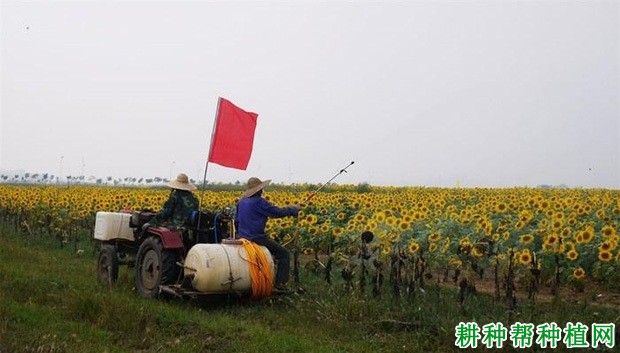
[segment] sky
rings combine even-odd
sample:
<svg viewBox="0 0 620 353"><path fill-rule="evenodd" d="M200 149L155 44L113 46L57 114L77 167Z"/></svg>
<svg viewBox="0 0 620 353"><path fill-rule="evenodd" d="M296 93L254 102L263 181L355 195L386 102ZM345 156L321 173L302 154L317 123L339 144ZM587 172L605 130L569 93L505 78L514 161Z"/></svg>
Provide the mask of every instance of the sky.
<svg viewBox="0 0 620 353"><path fill-rule="evenodd" d="M248 170L239 170L208 163L207 180L213 182L245 182L251 175L281 183L325 183L351 162L356 162L333 181L340 184L367 183L380 186L501 187L551 185L620 189L620 2L616 1L332 1L56 2L0 1L0 171L123 177L173 177L182 172L202 182L219 96L259 116Z"/></svg>

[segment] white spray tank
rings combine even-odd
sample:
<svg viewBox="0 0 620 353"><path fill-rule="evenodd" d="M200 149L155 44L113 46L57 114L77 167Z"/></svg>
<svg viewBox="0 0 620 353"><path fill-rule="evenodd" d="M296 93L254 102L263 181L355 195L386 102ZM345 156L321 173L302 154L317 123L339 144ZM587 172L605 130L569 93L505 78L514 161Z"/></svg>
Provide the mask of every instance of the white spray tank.
<svg viewBox="0 0 620 353"><path fill-rule="evenodd" d="M130 227L130 222L131 214L127 213L111 212L97 212L95 222L94 238L98 240L105 241L115 240L119 239L131 241L135 240L133 231Z"/></svg>
<svg viewBox="0 0 620 353"><path fill-rule="evenodd" d="M191 283L195 290L202 293L224 293L228 292L249 293L252 291L252 283L250 273L250 265L248 254L241 242L237 240L225 240L221 243L217 244L196 244L189 251L185 259L184 266L184 277L191 277ZM267 248L261 246L260 248L264 253L270 266L269 270L275 278L275 268L273 259Z"/></svg>

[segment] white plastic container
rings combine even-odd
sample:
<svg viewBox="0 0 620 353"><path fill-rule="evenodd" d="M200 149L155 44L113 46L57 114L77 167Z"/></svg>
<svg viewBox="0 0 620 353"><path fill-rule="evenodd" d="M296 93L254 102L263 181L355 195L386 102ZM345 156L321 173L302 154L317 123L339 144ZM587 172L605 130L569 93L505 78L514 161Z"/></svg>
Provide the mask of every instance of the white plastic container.
<svg viewBox="0 0 620 353"><path fill-rule="evenodd" d="M246 250L242 245L226 244L197 244L191 248L186 257L185 262L184 276L193 275L192 284L195 289L200 292L216 293L233 292L247 293L251 292L250 264L247 262L248 256ZM267 258L270 267L268 270L274 275L275 271L273 259L267 248L261 247Z"/></svg>
<svg viewBox="0 0 620 353"><path fill-rule="evenodd" d="M101 212L97 212L96 216L95 225L94 238L103 241L107 241L117 239L124 239L132 241L134 240L133 230L129 227L131 214L127 213Z"/></svg>

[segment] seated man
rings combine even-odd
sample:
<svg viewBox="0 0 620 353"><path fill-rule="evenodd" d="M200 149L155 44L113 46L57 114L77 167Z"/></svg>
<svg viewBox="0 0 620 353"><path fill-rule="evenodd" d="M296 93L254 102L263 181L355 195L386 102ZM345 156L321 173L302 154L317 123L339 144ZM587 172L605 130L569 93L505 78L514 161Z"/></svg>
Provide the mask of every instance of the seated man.
<svg viewBox="0 0 620 353"><path fill-rule="evenodd" d="M237 234L240 238L244 238L267 248L275 259L277 266L275 282L275 287L277 291L288 292L286 284L289 278L290 264L290 255L288 250L265 234L265 226L268 218L279 218L289 216L297 216L299 211L299 206L279 208L271 204L261 196L263 190L270 182L270 180L262 181L255 177L251 177L248 181L246 190L242 195L240 200L237 205L235 219L235 225L237 230Z"/></svg>
<svg viewBox="0 0 620 353"><path fill-rule="evenodd" d="M198 189L194 185L190 183L186 174L180 173L176 179L168 183L172 190L168 199L163 206L160 212L156 215L147 223L143 227L144 230L150 226L155 226L160 225L172 228L178 228L182 227L188 223L193 212L198 210L199 204L198 199L190 192Z"/></svg>

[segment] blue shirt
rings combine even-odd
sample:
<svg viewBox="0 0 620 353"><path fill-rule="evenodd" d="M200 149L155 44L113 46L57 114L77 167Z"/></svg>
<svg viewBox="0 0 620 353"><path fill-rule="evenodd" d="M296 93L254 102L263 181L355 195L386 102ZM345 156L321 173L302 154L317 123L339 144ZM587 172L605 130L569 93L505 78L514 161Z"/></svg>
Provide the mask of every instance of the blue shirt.
<svg viewBox="0 0 620 353"><path fill-rule="evenodd" d="M288 216L297 216L299 209L296 207L288 207L280 208L273 205L263 198L259 196L244 198L239 201L236 208L235 221L238 237L250 240L262 237L266 237L265 230L265 226L268 218L280 218Z"/></svg>

